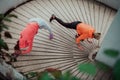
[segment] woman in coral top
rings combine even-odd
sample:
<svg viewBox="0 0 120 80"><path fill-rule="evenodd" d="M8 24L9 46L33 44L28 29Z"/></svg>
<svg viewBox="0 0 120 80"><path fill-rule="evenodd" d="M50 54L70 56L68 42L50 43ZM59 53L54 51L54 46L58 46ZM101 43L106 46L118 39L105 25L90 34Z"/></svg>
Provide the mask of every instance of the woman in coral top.
<svg viewBox="0 0 120 80"><path fill-rule="evenodd" d="M63 26L67 28L74 29L77 31L77 35L75 36L76 40L76 43L79 49L83 50L83 48L84 47L80 46L79 42L80 44L80 41L84 41L86 38L89 43L90 43L92 42L87 39L90 38L94 38L98 40L100 39L100 37L101 33L95 33L95 29L91 26L80 21L75 21L70 23L66 23L62 21L62 20L58 18L53 14L50 19L50 23L52 20L55 20Z"/></svg>
<svg viewBox="0 0 120 80"><path fill-rule="evenodd" d="M23 51L21 53L23 54L30 53L30 52L32 48L33 40L35 35L36 35L39 28L38 23L34 22L29 22L31 23L28 23L26 27L24 27L26 28L22 30L20 34L19 43L20 50Z"/></svg>
<svg viewBox="0 0 120 80"><path fill-rule="evenodd" d="M51 30L51 28L43 19L37 18L33 18L29 20L29 22L23 30L21 31L19 40L18 40L16 45L14 46L18 46L19 44L19 51L18 48L16 50L14 47L15 51L14 53L18 52L17 53L25 54L30 53L30 52L32 49L33 40L38 31L38 29L44 29L48 30L50 35L49 36L50 41L52 38L53 40L53 34Z"/></svg>

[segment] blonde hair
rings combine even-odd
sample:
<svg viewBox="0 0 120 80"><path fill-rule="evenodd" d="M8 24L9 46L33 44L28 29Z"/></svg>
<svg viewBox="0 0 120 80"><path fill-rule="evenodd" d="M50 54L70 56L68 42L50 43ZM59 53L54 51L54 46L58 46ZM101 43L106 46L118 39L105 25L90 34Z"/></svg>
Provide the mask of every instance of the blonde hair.
<svg viewBox="0 0 120 80"><path fill-rule="evenodd" d="M98 40L100 39L101 35L101 33L94 33L94 38Z"/></svg>

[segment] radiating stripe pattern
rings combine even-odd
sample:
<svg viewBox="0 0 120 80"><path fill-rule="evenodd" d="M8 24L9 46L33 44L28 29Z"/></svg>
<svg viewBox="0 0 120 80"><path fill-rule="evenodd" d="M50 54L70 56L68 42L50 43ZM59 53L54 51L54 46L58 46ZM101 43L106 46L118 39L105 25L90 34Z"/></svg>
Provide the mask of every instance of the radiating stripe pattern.
<svg viewBox="0 0 120 80"><path fill-rule="evenodd" d="M77 69L78 64L81 63L87 62L91 63L92 62L88 59L88 55L93 48L97 45L101 45L102 41L103 40L108 29L116 13L116 11L102 4L97 2L94 0L33 0L25 4L18 7L11 12L19 17L17 19L11 18L13 22L9 23L5 22L11 27L9 27L9 31L12 35L14 39L5 39L8 44L10 49L9 52L13 54L13 48L15 44L19 37L20 32L25 26L30 18L41 18L45 19L48 24L52 27L52 30L54 35L54 39L50 40L49 39L49 32L46 30L40 29L34 39L32 51L31 50L30 54L22 55L18 57L18 61L13 63L14 67L19 71L24 72L22 73L27 73L31 71L41 71L45 69L50 67L57 68L63 71L71 70L72 74L85 80L110 80L111 76L110 72L104 72L103 70L99 69L98 68L97 72L95 76L90 76L84 73L80 73ZM53 13L54 14L61 19L66 22L70 22L78 20L91 25L95 28L97 32L101 32L102 35L100 41L92 40L92 44L91 44L86 41L79 43L84 47L84 51L79 50L76 45L75 42L75 37L76 31L74 30L69 29L65 28L59 24L55 21L53 20L50 24L49 19Z"/></svg>

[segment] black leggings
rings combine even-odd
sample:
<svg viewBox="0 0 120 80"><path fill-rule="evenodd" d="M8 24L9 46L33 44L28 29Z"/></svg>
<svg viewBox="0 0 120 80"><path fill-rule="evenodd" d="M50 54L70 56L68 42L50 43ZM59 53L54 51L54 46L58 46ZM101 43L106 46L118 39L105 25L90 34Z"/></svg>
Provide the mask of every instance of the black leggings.
<svg viewBox="0 0 120 80"><path fill-rule="evenodd" d="M75 21L70 23L66 23L64 22L60 19L56 17L54 19L63 26L67 28L74 29L76 29L77 24L82 23L81 21Z"/></svg>

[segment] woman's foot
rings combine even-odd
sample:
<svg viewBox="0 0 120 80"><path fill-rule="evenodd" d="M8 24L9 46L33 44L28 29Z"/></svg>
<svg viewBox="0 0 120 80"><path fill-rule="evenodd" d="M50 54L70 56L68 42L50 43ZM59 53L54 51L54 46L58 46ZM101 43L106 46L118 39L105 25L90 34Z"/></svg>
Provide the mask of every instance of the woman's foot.
<svg viewBox="0 0 120 80"><path fill-rule="evenodd" d="M49 21L51 22L54 18L55 20L55 15L53 13Z"/></svg>

